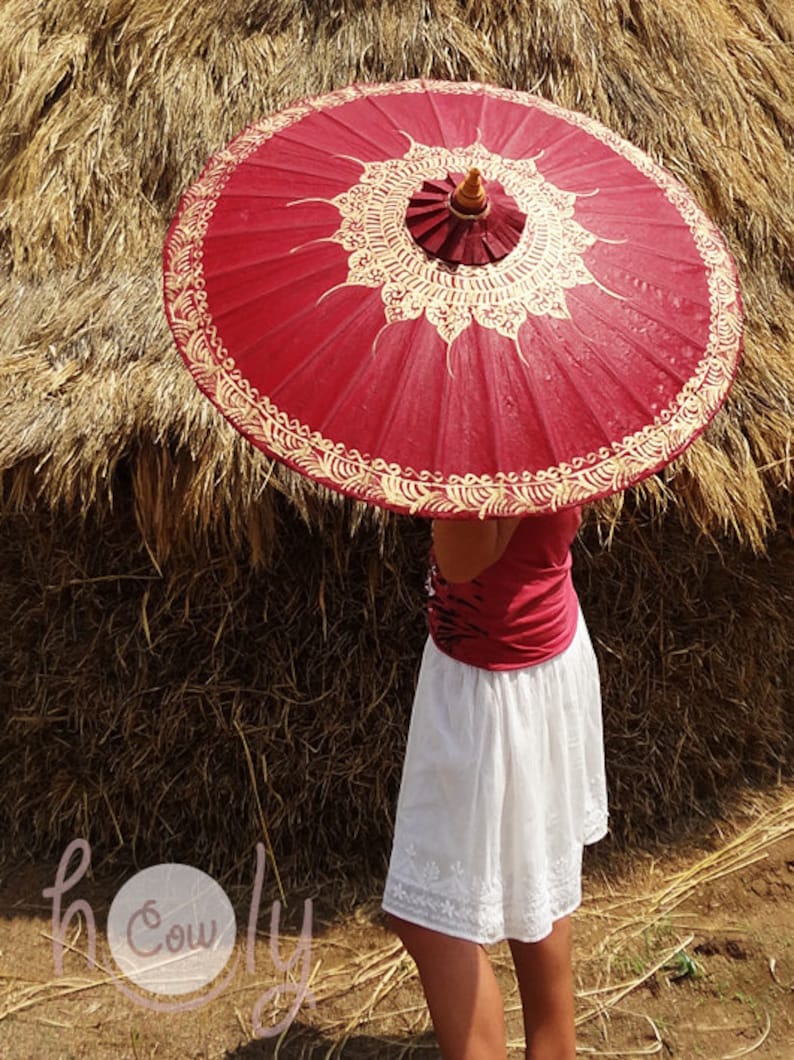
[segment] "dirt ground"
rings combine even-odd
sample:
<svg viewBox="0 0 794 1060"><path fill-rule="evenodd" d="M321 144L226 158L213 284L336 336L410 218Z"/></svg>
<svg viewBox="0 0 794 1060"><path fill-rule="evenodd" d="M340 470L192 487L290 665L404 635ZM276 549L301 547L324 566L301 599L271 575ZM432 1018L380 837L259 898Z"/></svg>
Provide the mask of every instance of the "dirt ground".
<svg viewBox="0 0 794 1060"><path fill-rule="evenodd" d="M343 893L315 895L311 937L299 942L305 896L288 896L278 933L277 964L273 959L270 900L260 904L253 969L248 969L244 942L251 895L231 895L238 923L237 968L230 982L212 1000L207 997L226 972L202 991L177 999L142 993L136 1001L122 993L107 971L86 967L87 923L76 917L68 926L62 974L54 974L52 903L41 893L55 881L56 865L6 864L0 884L0 1056L9 1060L130 1060L206 1058L439 1057L414 966L384 926L377 893L354 903ZM579 1054L585 1056L628 1057L652 1055L719 1060L749 1056L779 1060L794 1059L794 785L744 795L727 820L707 821L698 837L663 851L616 854L607 838L586 860L585 901L574 917ZM85 877L63 898L63 910L77 897L88 902L97 922L97 960L108 970L115 968L102 929L118 884ZM504 993L510 1058L523 1056L522 1021L506 943L490 949ZM155 1007L176 1002L193 1008L169 1013Z"/></svg>

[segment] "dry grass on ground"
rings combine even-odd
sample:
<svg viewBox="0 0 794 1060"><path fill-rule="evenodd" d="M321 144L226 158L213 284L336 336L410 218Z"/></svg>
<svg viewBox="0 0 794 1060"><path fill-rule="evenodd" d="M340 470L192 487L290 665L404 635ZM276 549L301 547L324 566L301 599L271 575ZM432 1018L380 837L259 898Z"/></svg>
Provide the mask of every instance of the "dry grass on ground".
<svg viewBox="0 0 794 1060"><path fill-rule="evenodd" d="M584 903L575 916L577 1020L581 1056L673 1056L688 1060L730 1060L751 1054L761 1060L791 1060L794 1043L794 788L746 797L731 819L712 823L697 842L690 841L675 850L618 857L598 854L590 859ZM329 891L317 896L308 984L315 1006L305 996L290 1027L276 1039L257 1039L252 1032L252 1006L276 984L299 984L302 963L280 976L271 958L268 906L261 907L254 976L239 973L220 997L188 1014L165 1015L140 1008L120 995L101 973L85 971L85 934L74 933L63 977L53 978L50 921L37 892L52 880L54 869L38 866L4 874L0 939L0 1051L7 1060L73 1060L183 1060L190 1058L385 1058L438 1056L413 964L385 928L374 894L345 911L351 897ZM490 949L504 991L511 1056L520 1057L522 1048L520 1009L505 943ZM302 902L293 896L280 937L281 960L287 960L297 946ZM263 1009L262 1025L270 1028L287 1017L293 994ZM114 892L95 881L80 890L98 914ZM245 915L246 895L239 893L239 920Z"/></svg>

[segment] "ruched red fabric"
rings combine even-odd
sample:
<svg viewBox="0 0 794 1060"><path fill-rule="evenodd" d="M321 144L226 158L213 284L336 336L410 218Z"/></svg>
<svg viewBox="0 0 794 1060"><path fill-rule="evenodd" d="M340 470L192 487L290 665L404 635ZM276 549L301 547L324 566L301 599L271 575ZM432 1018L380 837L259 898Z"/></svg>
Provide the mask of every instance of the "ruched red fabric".
<svg viewBox="0 0 794 1060"><path fill-rule="evenodd" d="M546 515L529 516L520 522L501 558L472 581L452 584L442 577L431 553L428 592L428 617L430 633L437 647L443 652L461 662L491 670L516 669L541 663L564 651L575 637L578 615L578 601L571 575L571 546L581 522L581 510L577 507Z"/></svg>

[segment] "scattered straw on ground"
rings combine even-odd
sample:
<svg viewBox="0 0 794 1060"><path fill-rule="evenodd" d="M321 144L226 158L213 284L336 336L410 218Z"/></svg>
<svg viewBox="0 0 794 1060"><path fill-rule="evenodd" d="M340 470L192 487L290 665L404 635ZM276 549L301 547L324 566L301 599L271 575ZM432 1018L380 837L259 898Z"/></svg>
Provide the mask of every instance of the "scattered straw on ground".
<svg viewBox="0 0 794 1060"><path fill-rule="evenodd" d="M626 1057L657 1054L663 1050L663 1032L654 1019L643 988L661 975L669 978L693 974L694 966L688 953L696 936L684 906L715 883L762 861L776 844L794 835L794 800L789 789L770 806L759 810L713 852L659 876L665 862L647 864L598 888L590 878L584 903L576 915L577 1025L582 1055ZM315 1005L301 1004L298 1021L280 1037L285 1056L298 1056L302 1040L311 1056L312 1043L326 1042L328 1056L360 1055L364 1039L372 1049L371 1055L436 1055L431 1026L414 967L398 940L384 936L380 928L361 931L376 916L377 903L371 899L357 914L332 927L328 924L313 938L308 986ZM109 978L96 973L41 982L9 976L0 991L0 1021L21 1014L72 1027L57 1002L93 990L97 1004L107 997ZM506 1006L511 1050L522 1051L520 1009L506 943L489 951L503 983L507 983ZM720 1055L719 1060L731 1060L757 1051L772 1031L771 1013L765 1010L737 1028L751 1035L744 1047ZM242 1031L251 1034L245 1006L254 992L274 986L273 979L231 987ZM278 943L282 954L290 954L299 943L298 935L284 931ZM272 1025L284 1018L290 994L267 1015ZM642 941L641 970L626 976ZM299 970L283 973L282 983L299 985ZM85 956L79 939L68 947ZM355 1043L356 1051L345 1054L345 1043ZM769 982L776 982L772 965ZM778 983L781 995L788 986Z"/></svg>

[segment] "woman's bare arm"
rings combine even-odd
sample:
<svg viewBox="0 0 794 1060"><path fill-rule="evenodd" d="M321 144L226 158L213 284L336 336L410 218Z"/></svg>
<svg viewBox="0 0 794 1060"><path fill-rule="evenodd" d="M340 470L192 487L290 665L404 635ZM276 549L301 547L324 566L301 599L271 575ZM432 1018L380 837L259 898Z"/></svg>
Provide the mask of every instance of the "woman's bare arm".
<svg viewBox="0 0 794 1060"><path fill-rule="evenodd" d="M501 557L520 521L520 517L483 520L432 520L433 545L436 562L443 577L450 582L463 582L472 580Z"/></svg>

